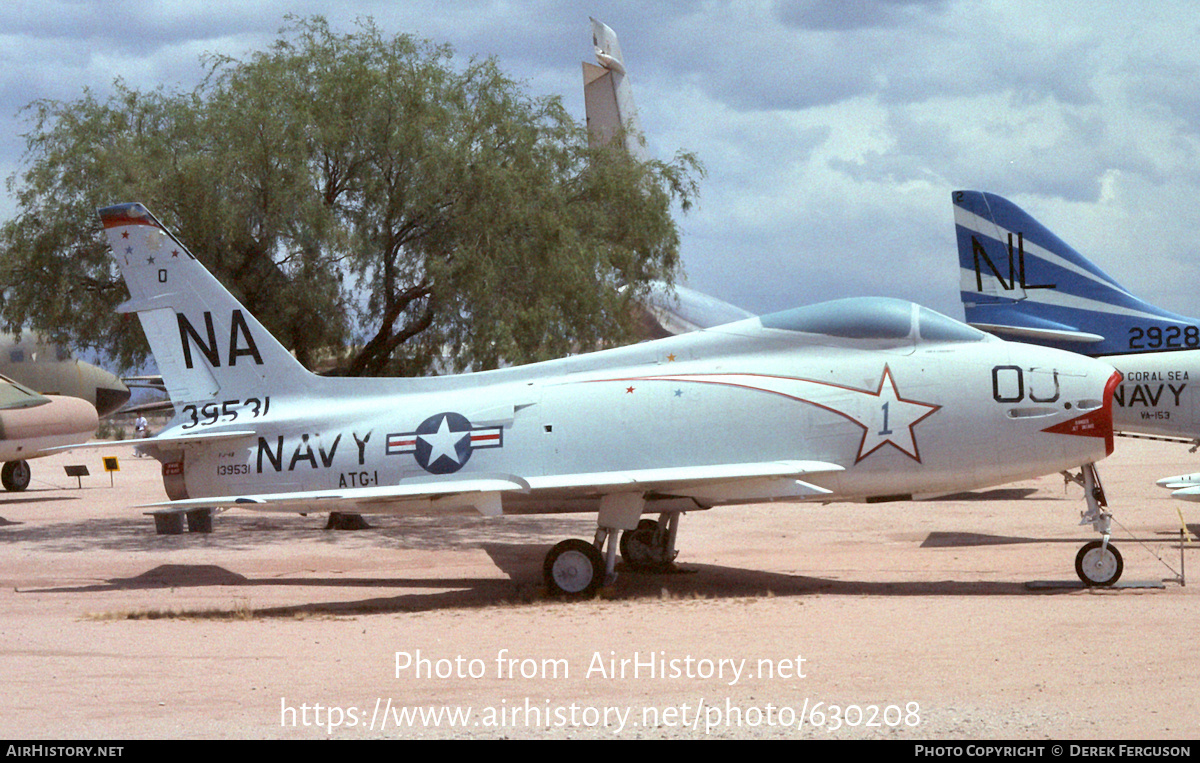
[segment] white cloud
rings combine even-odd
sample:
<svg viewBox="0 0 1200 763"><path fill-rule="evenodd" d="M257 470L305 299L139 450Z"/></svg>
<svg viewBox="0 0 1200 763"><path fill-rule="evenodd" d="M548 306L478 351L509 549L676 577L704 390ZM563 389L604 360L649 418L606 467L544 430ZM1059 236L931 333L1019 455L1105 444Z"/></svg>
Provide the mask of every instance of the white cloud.
<svg viewBox="0 0 1200 763"><path fill-rule="evenodd" d="M1200 311L1184 283L1200 266L1197 218L1189 203L1200 190L1200 96L1192 85L1200 71L1200 53L1193 44L1200 21L1189 2L1158 2L1151 11L1114 0L1045 4L1031 0L794 2L681 2L634 6L607 0L582 10L548 0L317 4L58 2L0 7L0 170L6 177L19 166L21 123L12 116L31 99L76 97L87 86L103 94L118 75L137 88L191 88L202 74L197 57L213 50L240 56L273 40L288 11L326 14L334 28L351 30L357 18L370 16L387 33L409 33L451 43L460 56L491 56L538 94L557 94L582 119L579 62L591 58L588 12L614 27L621 39L650 146L663 159L680 149L696 151L709 171L698 210L683 220L685 261L692 285L759 311L855 293L914 298L959 316L950 191L964 187L1006 194L1143 296L1186 314ZM0 218L12 213L12 199L0 198Z"/></svg>

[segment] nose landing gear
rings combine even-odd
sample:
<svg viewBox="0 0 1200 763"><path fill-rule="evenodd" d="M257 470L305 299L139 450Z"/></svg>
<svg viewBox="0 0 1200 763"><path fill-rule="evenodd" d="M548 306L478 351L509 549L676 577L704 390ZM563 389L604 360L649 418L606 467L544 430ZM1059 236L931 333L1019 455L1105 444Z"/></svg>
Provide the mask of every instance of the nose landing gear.
<svg viewBox="0 0 1200 763"><path fill-rule="evenodd" d="M1088 509L1081 516L1081 525L1091 524L1102 536L1101 540L1089 542L1080 549L1075 560L1076 573L1082 582L1088 587L1107 587L1116 583L1123 571L1123 559L1116 547L1110 543L1112 514L1106 510L1107 504L1103 488L1094 464L1084 464L1080 477L1068 477L1083 486Z"/></svg>

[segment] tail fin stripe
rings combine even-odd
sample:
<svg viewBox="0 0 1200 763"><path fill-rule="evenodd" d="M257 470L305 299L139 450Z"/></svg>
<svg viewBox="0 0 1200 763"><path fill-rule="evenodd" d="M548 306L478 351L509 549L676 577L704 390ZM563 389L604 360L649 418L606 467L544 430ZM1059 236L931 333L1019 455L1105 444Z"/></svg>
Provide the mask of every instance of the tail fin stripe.
<svg viewBox="0 0 1200 763"><path fill-rule="evenodd" d="M1085 310L1105 315L1115 315L1139 318L1166 323L1177 323L1181 325L1191 325L1190 321L1166 319L1159 313L1153 313L1078 296L1061 290L1039 296L1038 306L1046 308L1046 312L1053 313L1056 308L1061 308L1065 311L1074 310ZM962 302L970 302L978 296L977 292L961 291ZM1079 322L1069 317L1062 317L1061 322L1067 326ZM962 270L962 278L974 278L975 274L973 270ZM1022 309L1030 308L1034 306L1025 304ZM1011 300L1014 304L1018 300Z"/></svg>
<svg viewBox="0 0 1200 763"><path fill-rule="evenodd" d="M1024 250L1027 261L1032 257L1037 257L1049 265L1077 274L1106 287L1114 289L1123 294L1129 295L1128 291L1104 272L1097 269L1087 269L1060 256L1031 240L1028 232L1021 232L1024 239ZM964 234L989 238L991 245L1006 248L1009 234L1016 240L1018 232L1006 230L998 225L964 210L956 209L956 224L960 229L960 235Z"/></svg>
<svg viewBox="0 0 1200 763"><path fill-rule="evenodd" d="M1013 203L997 195L971 191L957 191L952 194L960 271L960 292L968 324L991 327L999 333L1008 333L1092 355L1106 355L1197 347L1199 321L1165 311L1140 299ZM1015 257L1009 240L1017 241Z"/></svg>

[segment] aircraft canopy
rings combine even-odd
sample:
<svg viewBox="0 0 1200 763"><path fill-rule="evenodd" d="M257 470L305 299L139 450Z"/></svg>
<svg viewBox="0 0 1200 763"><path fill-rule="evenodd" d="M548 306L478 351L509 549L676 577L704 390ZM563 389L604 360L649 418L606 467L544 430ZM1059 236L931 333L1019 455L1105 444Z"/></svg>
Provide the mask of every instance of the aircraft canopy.
<svg viewBox="0 0 1200 763"><path fill-rule="evenodd" d="M932 310L904 300L879 297L841 299L798 308L765 316L761 320L764 327L844 338L865 340L919 338L926 341L953 342L980 341L988 337L984 333Z"/></svg>

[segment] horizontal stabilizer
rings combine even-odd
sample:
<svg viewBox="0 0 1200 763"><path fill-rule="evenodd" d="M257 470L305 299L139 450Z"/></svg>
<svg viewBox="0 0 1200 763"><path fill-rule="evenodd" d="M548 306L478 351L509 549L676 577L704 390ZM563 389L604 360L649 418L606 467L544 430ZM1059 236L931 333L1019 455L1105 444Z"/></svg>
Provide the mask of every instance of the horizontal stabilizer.
<svg viewBox="0 0 1200 763"><path fill-rule="evenodd" d="M1105 337L1095 334L1077 331L1023 326L1013 326L973 322L968 324L978 329L1003 337L1010 337L1017 340L1029 340L1047 342L1068 342L1093 343L1102 342Z"/></svg>
<svg viewBox="0 0 1200 763"><path fill-rule="evenodd" d="M1164 478L1157 481L1156 484L1161 487L1172 490L1178 490L1184 488L1200 486L1200 473L1187 474Z"/></svg>
<svg viewBox="0 0 1200 763"><path fill-rule="evenodd" d="M242 439L255 436L255 430L225 430L211 431L201 433L175 436L161 436L143 439L92 441L78 444L47 449L46 453L74 450L84 448L110 449L120 447L151 447L156 446L165 450L173 450L188 444L199 443L211 443L222 440Z"/></svg>
<svg viewBox="0 0 1200 763"><path fill-rule="evenodd" d="M1193 502L1200 502L1200 484L1185 488L1176 490L1171 493L1172 498L1184 501Z"/></svg>

